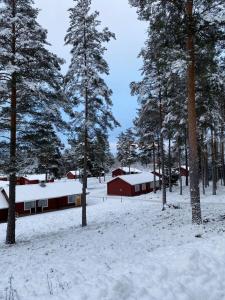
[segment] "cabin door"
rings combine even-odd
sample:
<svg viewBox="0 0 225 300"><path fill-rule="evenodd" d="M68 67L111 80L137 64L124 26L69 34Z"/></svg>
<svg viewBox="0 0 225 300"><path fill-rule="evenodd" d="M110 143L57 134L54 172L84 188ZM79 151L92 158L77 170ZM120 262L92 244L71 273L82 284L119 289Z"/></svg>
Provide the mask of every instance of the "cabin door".
<svg viewBox="0 0 225 300"><path fill-rule="evenodd" d="M33 207L31 209L31 214L36 214L36 209L37 208Z"/></svg>

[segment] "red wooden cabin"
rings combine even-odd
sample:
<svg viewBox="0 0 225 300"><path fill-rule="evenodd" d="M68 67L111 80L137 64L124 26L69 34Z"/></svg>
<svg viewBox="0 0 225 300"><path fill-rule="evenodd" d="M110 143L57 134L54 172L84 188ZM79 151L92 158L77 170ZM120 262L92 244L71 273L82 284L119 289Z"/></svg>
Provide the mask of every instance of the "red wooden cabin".
<svg viewBox="0 0 225 300"><path fill-rule="evenodd" d="M67 176L68 179L76 179L80 178L80 171L69 171L66 176Z"/></svg>
<svg viewBox="0 0 225 300"><path fill-rule="evenodd" d="M137 196L143 194L149 193L153 191L154 181L154 177L152 174L148 173L140 173L142 174L138 174L121 176L114 178L110 181L107 184L107 195L128 196ZM156 180L156 187L159 188L160 184L160 180Z"/></svg>
<svg viewBox="0 0 225 300"><path fill-rule="evenodd" d="M180 169L180 175L185 177L188 176L189 176L189 169L190 168L186 169L186 166L181 166Z"/></svg>
<svg viewBox="0 0 225 300"><path fill-rule="evenodd" d="M129 167L120 167L122 168L118 168L112 171L112 177L123 176L121 175L137 174L141 173L143 172L135 168L130 168L129 170Z"/></svg>
<svg viewBox="0 0 225 300"><path fill-rule="evenodd" d="M54 183L19 185L16 186L16 212L17 216L22 216L56 210L75 207L81 205L82 184L78 182L60 181ZM8 207L9 188L8 185L0 188L0 222L5 222L7 219Z"/></svg>
<svg viewBox="0 0 225 300"><path fill-rule="evenodd" d="M29 174L31 175L20 176L22 177L17 177L17 184L21 185L32 184L37 184L41 182L46 181L46 174ZM53 178L49 176L47 176L47 182L54 182L54 178Z"/></svg>

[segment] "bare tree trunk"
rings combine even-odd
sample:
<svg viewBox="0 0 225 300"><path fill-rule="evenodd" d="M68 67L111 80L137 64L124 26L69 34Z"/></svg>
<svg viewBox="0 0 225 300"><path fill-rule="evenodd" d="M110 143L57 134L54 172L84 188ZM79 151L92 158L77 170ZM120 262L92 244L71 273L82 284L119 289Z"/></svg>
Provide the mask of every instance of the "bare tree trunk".
<svg viewBox="0 0 225 300"><path fill-rule="evenodd" d="M205 176L205 187L206 189L209 185L209 173L208 158L208 148L206 144L205 151L205 166L204 168L205 174L204 178Z"/></svg>
<svg viewBox="0 0 225 300"><path fill-rule="evenodd" d="M159 94L160 104L160 123L161 127L160 134L160 143L161 157L162 175L162 200L163 208L161 209L165 210L166 200L166 189L165 172L165 161L164 144L164 140L162 130L163 120L162 103L161 94L161 90Z"/></svg>
<svg viewBox="0 0 225 300"><path fill-rule="evenodd" d="M158 170L160 181L160 185L159 187L161 191L162 187L162 182L160 176L161 178L161 164L160 149L160 136L158 139L158 145L157 149L158 153L157 152L158 162Z"/></svg>
<svg viewBox="0 0 225 300"><path fill-rule="evenodd" d="M17 87L16 76L15 72L12 76L11 85L11 109L10 116L11 120L10 129L10 165L9 188L9 198L8 218L6 238L6 244L15 244L15 230L16 224L15 215L16 183L16 161L17 133ZM12 26L12 52L13 56L12 64L15 65L16 43L16 28L14 23ZM12 2L12 14L14 18L16 15L16 1L14 0Z"/></svg>
<svg viewBox="0 0 225 300"><path fill-rule="evenodd" d="M82 204L82 227L88 226L87 225L86 204L87 184L87 165L88 145L88 90L87 85L88 83L86 81L85 94L85 115L84 134L84 155L83 174L83 185ZM84 20L84 37L83 35L84 41L84 49L86 49L86 20ZM84 51L84 59L85 67L87 67L87 60L86 51Z"/></svg>
<svg viewBox="0 0 225 300"><path fill-rule="evenodd" d="M203 133L202 136L202 141L201 146L202 144L201 151L201 170L202 186L202 190L204 196L205 194L205 172L204 167L205 169L205 164L204 159L205 161L204 152L204 144Z"/></svg>
<svg viewBox="0 0 225 300"><path fill-rule="evenodd" d="M194 34L193 27L194 29L193 8L193 0L187 0L186 4L187 24L188 35L187 38L188 69L187 75L188 87L187 85L188 93L188 123L189 145L189 149L190 181L190 191L192 211L192 220L193 224L202 224L201 209L200 199L199 182L199 162L198 157L197 136L196 111L195 88L195 55L194 38Z"/></svg>
<svg viewBox="0 0 225 300"><path fill-rule="evenodd" d="M172 178L171 165L171 138L169 137L168 153L169 163L169 191L172 192L172 183L171 176Z"/></svg>
<svg viewBox="0 0 225 300"><path fill-rule="evenodd" d="M87 187L87 161L88 143L88 129L87 125L88 119L88 95L87 90L86 88L85 97L85 120L84 139L84 156L83 175L83 186L82 205L82 227L88 226L87 225L86 206L86 197L87 191L86 193Z"/></svg>
<svg viewBox="0 0 225 300"><path fill-rule="evenodd" d="M212 157L211 161L212 171L212 194L215 195L216 195L217 186L216 181L216 170L215 153L215 143L213 130L211 128L211 153Z"/></svg>
<svg viewBox="0 0 225 300"><path fill-rule="evenodd" d="M190 185L189 184L189 173L188 158L188 154L187 139L187 130L185 127L185 160L186 176L186 186Z"/></svg>
<svg viewBox="0 0 225 300"><path fill-rule="evenodd" d="M225 186L225 171L224 156L224 145L223 138L221 138L221 173L223 185Z"/></svg>
<svg viewBox="0 0 225 300"><path fill-rule="evenodd" d="M154 193L156 193L156 173L155 175L156 169L156 164L155 149L155 142L153 142L153 171L154 175L153 173L154 177L153 188Z"/></svg>
<svg viewBox="0 0 225 300"><path fill-rule="evenodd" d="M179 173L179 179L180 191L180 195L184 194L183 193L182 181L181 170L181 150L180 143L178 140L178 157Z"/></svg>

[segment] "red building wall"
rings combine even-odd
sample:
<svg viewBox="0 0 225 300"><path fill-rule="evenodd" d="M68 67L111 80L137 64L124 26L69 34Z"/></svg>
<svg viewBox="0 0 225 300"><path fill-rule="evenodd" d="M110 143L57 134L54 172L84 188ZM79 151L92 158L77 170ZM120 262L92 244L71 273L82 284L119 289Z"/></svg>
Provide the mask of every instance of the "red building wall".
<svg viewBox="0 0 225 300"><path fill-rule="evenodd" d="M43 208L43 209L38 207L38 201L36 201L36 210L34 207L31 211L29 210L24 210L24 202L18 203L16 203L16 215L17 217L22 216L31 215L29 214L34 214L51 211L58 210L66 208L71 208L76 206L73 204L68 204L68 198L67 196L59 198L51 199L48 200L48 207ZM8 209L2 209L4 210L0 210L0 222L5 222L7 221Z"/></svg>
<svg viewBox="0 0 225 300"><path fill-rule="evenodd" d="M180 175L183 176L189 176L189 171L184 168L180 168Z"/></svg>
<svg viewBox="0 0 225 300"><path fill-rule="evenodd" d="M120 178L115 178L115 179L108 183L107 186L107 193L108 195L127 196L136 196L152 192L154 190L150 187L150 183L146 183L146 189L142 189L142 184L138 185L140 186L140 190L137 192L135 192L135 186L128 183L124 181Z"/></svg>
<svg viewBox="0 0 225 300"><path fill-rule="evenodd" d="M68 174L67 172L67 178L70 179L76 179L77 176L72 174L70 171Z"/></svg>
<svg viewBox="0 0 225 300"><path fill-rule="evenodd" d="M112 173L112 177L123 176L121 175L126 175L126 172L119 168L119 169L114 170Z"/></svg>
<svg viewBox="0 0 225 300"><path fill-rule="evenodd" d="M108 183L107 184L107 194L110 195L127 196L132 196L132 186L128 184L128 183L124 181L119 178L115 178L114 180Z"/></svg>

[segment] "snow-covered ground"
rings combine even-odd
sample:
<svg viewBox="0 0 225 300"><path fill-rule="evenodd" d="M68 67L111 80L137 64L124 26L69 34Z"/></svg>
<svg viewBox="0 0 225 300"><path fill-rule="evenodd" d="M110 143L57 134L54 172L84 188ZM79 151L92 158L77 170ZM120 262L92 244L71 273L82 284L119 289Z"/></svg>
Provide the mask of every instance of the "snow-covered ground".
<svg viewBox="0 0 225 300"><path fill-rule="evenodd" d="M6 224L0 224L0 299L9 300L46 300L50 299L83 300L213 300L225 299L225 217L225 206L224 187L220 190L218 196L211 196L208 190L208 195L204 197L202 207L205 223L200 226L192 226L188 190L184 190L184 196L179 196L176 189L172 194L168 194L169 202L178 205L180 209L168 208L165 212L161 211L161 196L160 192L133 198L106 197L106 187L105 183L99 184L97 180L89 179L88 222L88 228L80 228L81 209L77 208L17 219L17 246L9 247L4 244Z"/></svg>

